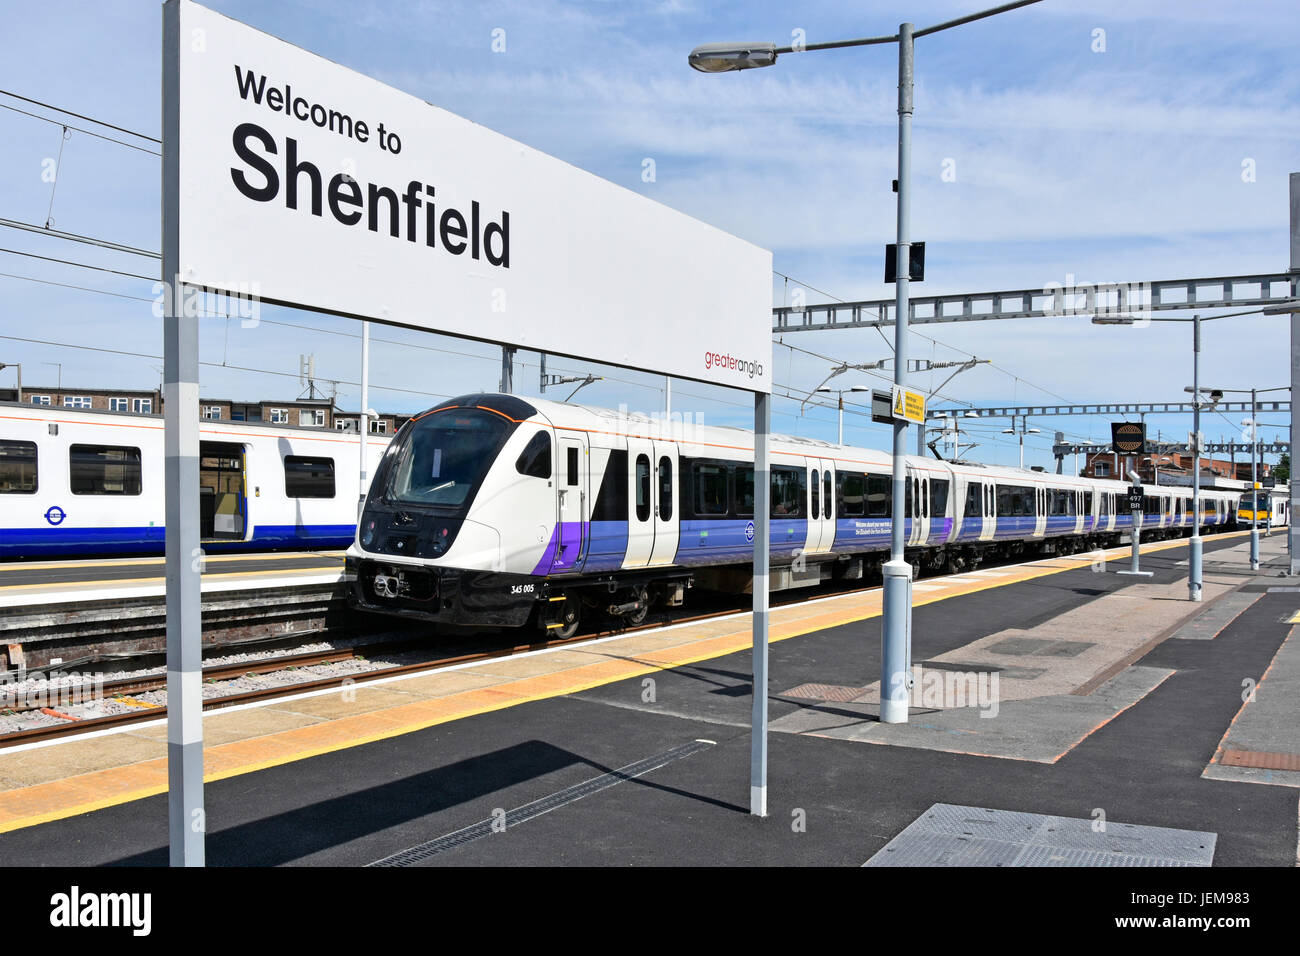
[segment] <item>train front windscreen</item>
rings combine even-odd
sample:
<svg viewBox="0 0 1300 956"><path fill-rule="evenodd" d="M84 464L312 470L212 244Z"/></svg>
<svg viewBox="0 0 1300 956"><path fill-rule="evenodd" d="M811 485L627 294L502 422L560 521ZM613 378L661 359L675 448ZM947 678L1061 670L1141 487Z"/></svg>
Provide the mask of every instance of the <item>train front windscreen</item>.
<svg viewBox="0 0 1300 956"><path fill-rule="evenodd" d="M1238 514L1239 520L1253 520L1264 521L1268 519L1271 513L1271 502L1269 493L1264 491L1257 491L1253 497L1251 492L1247 491L1242 493L1238 508Z"/></svg>
<svg viewBox="0 0 1300 956"><path fill-rule="evenodd" d="M433 413L415 424L399 450L387 497L390 502L453 509L462 509L490 466L505 437L516 426L502 415L481 409L452 408Z"/></svg>

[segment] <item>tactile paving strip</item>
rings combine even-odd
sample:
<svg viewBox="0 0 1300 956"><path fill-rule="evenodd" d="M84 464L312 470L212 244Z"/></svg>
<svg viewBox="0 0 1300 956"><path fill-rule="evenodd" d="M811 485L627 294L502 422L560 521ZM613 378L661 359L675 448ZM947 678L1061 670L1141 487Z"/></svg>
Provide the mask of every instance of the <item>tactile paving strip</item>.
<svg viewBox="0 0 1300 956"><path fill-rule="evenodd" d="M1227 766L1234 766L1273 770L1300 771L1300 754L1253 751L1230 749L1224 751L1220 763Z"/></svg>
<svg viewBox="0 0 1300 956"><path fill-rule="evenodd" d="M866 862L865 866L1211 866L1217 837L1214 833L1108 822L1102 828L1093 820L936 803Z"/></svg>
<svg viewBox="0 0 1300 956"><path fill-rule="evenodd" d="M866 693L867 687L854 687L816 683L804 683L786 691L778 696L834 702L850 702Z"/></svg>

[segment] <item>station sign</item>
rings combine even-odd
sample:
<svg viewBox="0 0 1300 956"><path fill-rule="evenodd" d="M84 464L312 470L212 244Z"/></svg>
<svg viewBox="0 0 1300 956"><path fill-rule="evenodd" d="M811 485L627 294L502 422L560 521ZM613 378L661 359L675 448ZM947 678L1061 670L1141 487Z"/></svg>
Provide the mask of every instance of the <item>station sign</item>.
<svg viewBox="0 0 1300 956"><path fill-rule="evenodd" d="M1144 498L1143 488L1140 486L1130 486L1127 493L1129 505L1129 509L1134 512L1140 512L1143 510Z"/></svg>
<svg viewBox="0 0 1300 956"><path fill-rule="evenodd" d="M163 188L179 205L178 279L185 285L279 304L422 329L770 394L772 385L771 252L424 101L186 0L178 2L177 69L175 148L179 149L179 174Z"/></svg>
<svg viewBox="0 0 1300 956"><path fill-rule="evenodd" d="M1263 489L1272 489L1276 487L1276 478L1271 476L1262 478L1260 484Z"/></svg>
<svg viewBox="0 0 1300 956"><path fill-rule="evenodd" d="M1122 455L1130 455L1144 453L1146 445L1145 423L1120 422L1111 424L1112 438L1112 450Z"/></svg>
<svg viewBox="0 0 1300 956"><path fill-rule="evenodd" d="M891 413L893 418L905 420L918 424L924 424L925 418L926 396L922 393L910 390L894 384L891 388Z"/></svg>

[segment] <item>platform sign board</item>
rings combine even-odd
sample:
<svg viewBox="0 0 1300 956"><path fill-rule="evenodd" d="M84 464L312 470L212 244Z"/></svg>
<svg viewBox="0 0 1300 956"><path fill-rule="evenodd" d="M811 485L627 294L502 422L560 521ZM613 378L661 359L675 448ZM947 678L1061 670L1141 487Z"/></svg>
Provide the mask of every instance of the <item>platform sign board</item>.
<svg viewBox="0 0 1300 956"><path fill-rule="evenodd" d="M1145 451L1145 423L1120 422L1122 423L1112 423L1112 450L1122 455L1131 455L1140 454Z"/></svg>
<svg viewBox="0 0 1300 956"><path fill-rule="evenodd" d="M504 344L765 393L771 393L771 252L387 85L193 3L180 0L179 103L180 279L193 286L289 305Z"/></svg>
<svg viewBox="0 0 1300 956"><path fill-rule="evenodd" d="M1272 489L1276 487L1276 478L1271 476L1262 478L1259 484L1264 489Z"/></svg>
<svg viewBox="0 0 1300 956"><path fill-rule="evenodd" d="M1140 486L1130 486L1127 493L1129 509L1134 512L1140 512L1143 510L1144 496L1143 488Z"/></svg>
<svg viewBox="0 0 1300 956"><path fill-rule="evenodd" d="M892 425L894 421L892 396L891 392L879 389L873 389L871 395L871 416L873 422Z"/></svg>
<svg viewBox="0 0 1300 956"><path fill-rule="evenodd" d="M924 425L925 417L926 395L894 384L891 388L892 416L896 419L900 419Z"/></svg>

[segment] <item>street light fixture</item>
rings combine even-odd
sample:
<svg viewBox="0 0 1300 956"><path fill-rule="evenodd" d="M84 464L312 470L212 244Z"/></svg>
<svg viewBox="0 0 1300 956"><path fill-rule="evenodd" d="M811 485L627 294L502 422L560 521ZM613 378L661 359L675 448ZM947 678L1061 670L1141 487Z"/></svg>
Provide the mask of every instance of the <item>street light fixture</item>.
<svg viewBox="0 0 1300 956"><path fill-rule="evenodd" d="M843 395L847 392L855 393L862 392L868 392L872 390L869 386L856 385L846 389L835 389L823 385L814 390L819 393L838 393L838 436L837 443L843 446L843 426L844 404Z"/></svg>
<svg viewBox="0 0 1300 956"><path fill-rule="evenodd" d="M689 54L688 61L691 67L702 73L720 73L771 66L775 64L777 56L777 49L774 43L756 42L752 43L720 43L706 44L698 47Z"/></svg>
<svg viewBox="0 0 1300 956"><path fill-rule="evenodd" d="M1024 469L1024 436L1027 434L1038 434L1042 432L1039 428L1027 428L1027 419L1021 418L1021 426L1018 431L1015 426L1015 415L1012 418L1012 427L1003 429L1001 433L1008 434L1015 434L1019 435L1019 468Z"/></svg>

